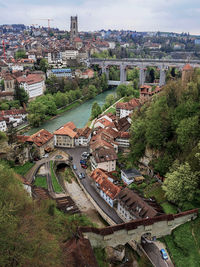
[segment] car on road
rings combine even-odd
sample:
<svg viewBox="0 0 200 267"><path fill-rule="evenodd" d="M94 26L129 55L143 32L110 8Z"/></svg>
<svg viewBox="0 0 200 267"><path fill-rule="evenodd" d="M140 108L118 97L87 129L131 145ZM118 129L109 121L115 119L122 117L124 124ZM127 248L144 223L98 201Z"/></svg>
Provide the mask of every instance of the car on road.
<svg viewBox="0 0 200 267"><path fill-rule="evenodd" d="M77 170L77 168L75 164L73 164L73 169L76 170Z"/></svg>
<svg viewBox="0 0 200 267"><path fill-rule="evenodd" d="M82 164L86 165L86 160L81 159L80 162L80 164Z"/></svg>
<svg viewBox="0 0 200 267"><path fill-rule="evenodd" d="M160 252L163 259L163 260L167 260L168 258L168 256L165 250L166 249L161 249Z"/></svg>
<svg viewBox="0 0 200 267"><path fill-rule="evenodd" d="M79 179L81 179L85 178L85 174L83 173L79 173L78 175Z"/></svg>
<svg viewBox="0 0 200 267"><path fill-rule="evenodd" d="M87 165L85 164L81 164L81 167L85 169L87 169Z"/></svg>

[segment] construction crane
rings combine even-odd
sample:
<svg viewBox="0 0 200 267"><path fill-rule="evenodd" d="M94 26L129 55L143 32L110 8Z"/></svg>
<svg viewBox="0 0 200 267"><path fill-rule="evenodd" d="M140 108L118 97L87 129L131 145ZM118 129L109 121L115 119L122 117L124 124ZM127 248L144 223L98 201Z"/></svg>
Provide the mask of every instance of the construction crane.
<svg viewBox="0 0 200 267"><path fill-rule="evenodd" d="M44 20L48 21L48 28L50 31L50 21L53 21L53 19L41 19L39 20Z"/></svg>
<svg viewBox="0 0 200 267"><path fill-rule="evenodd" d="M9 42L5 42L4 39L2 42L4 55L4 60L7 61L6 53L5 46L7 44L9 44Z"/></svg>

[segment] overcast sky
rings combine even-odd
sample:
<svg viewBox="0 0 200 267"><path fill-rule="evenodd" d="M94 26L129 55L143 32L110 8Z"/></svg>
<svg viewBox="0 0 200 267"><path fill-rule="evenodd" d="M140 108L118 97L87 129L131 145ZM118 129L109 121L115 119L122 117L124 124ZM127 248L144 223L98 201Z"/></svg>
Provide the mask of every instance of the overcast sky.
<svg viewBox="0 0 200 267"><path fill-rule="evenodd" d="M52 18L51 26L66 30L69 30L70 26L70 16L78 14L79 31L91 31L105 29L119 29L142 31L158 31L189 32L192 34L200 34L200 0L0 0L0 24L24 23L25 25L38 24L42 26L47 26L47 22L39 19Z"/></svg>

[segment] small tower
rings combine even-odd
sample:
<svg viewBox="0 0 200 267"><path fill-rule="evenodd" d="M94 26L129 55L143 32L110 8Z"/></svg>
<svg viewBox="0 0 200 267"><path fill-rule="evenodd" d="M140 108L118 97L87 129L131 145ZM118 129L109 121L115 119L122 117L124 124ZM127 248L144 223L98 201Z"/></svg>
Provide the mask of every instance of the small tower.
<svg viewBox="0 0 200 267"><path fill-rule="evenodd" d="M71 42L73 41L75 37L78 37L78 20L77 16L71 16L71 20L70 33L70 38Z"/></svg>
<svg viewBox="0 0 200 267"><path fill-rule="evenodd" d="M193 69L191 65L190 64L186 64L183 68L182 73L182 83L185 84L189 82L190 80L191 82L193 71Z"/></svg>

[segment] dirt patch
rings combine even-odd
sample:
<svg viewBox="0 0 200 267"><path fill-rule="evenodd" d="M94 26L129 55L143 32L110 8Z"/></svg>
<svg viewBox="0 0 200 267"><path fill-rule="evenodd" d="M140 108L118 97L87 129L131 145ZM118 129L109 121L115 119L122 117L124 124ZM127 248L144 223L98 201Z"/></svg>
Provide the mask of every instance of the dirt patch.
<svg viewBox="0 0 200 267"><path fill-rule="evenodd" d="M91 220L93 222L99 227L103 227L107 226L101 218L96 210L93 205L86 196L85 194L78 184L73 180L72 179L72 183L69 183L65 182L65 186L67 190L67 191L78 207L82 213L86 214Z"/></svg>

